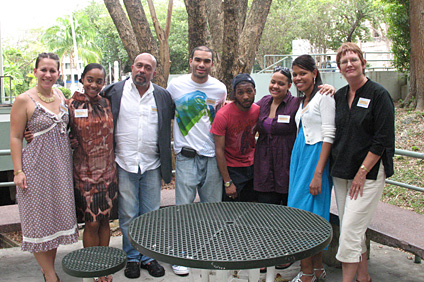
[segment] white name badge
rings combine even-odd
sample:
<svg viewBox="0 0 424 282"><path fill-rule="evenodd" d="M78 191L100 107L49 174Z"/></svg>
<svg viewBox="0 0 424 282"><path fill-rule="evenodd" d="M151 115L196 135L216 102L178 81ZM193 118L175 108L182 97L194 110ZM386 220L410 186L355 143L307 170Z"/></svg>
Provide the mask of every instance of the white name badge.
<svg viewBox="0 0 424 282"><path fill-rule="evenodd" d="M280 123L289 123L290 121L290 116L288 115L278 115L278 119L277 122Z"/></svg>
<svg viewBox="0 0 424 282"><path fill-rule="evenodd" d="M66 105L65 104L61 104L60 106L60 110L66 113L68 113L68 109Z"/></svg>
<svg viewBox="0 0 424 282"><path fill-rule="evenodd" d="M371 100L366 98L360 98L357 104L358 107L367 108L368 108Z"/></svg>
<svg viewBox="0 0 424 282"><path fill-rule="evenodd" d="M206 104L209 105L210 105L214 106L216 101L216 100L211 98L207 98L206 100Z"/></svg>
<svg viewBox="0 0 424 282"><path fill-rule="evenodd" d="M151 108L152 112L157 112L157 107L156 106L152 106Z"/></svg>
<svg viewBox="0 0 424 282"><path fill-rule="evenodd" d="M75 118L81 118L88 117L88 109L75 109Z"/></svg>

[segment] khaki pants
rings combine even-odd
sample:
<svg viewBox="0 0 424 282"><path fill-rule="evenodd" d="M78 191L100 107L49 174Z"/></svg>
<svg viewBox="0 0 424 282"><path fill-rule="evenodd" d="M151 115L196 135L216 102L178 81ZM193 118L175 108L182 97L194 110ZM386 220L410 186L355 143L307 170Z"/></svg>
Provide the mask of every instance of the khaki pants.
<svg viewBox="0 0 424 282"><path fill-rule="evenodd" d="M363 191L363 196L358 195L356 200L350 199L349 192L353 180L344 179L333 177L334 186L340 222L340 229L339 248L336 257L337 260L346 263L355 263L360 262L362 254L367 251L365 240L365 233L372 219L383 191L385 182L385 177L384 166L380 160L380 167L376 180L365 180Z"/></svg>

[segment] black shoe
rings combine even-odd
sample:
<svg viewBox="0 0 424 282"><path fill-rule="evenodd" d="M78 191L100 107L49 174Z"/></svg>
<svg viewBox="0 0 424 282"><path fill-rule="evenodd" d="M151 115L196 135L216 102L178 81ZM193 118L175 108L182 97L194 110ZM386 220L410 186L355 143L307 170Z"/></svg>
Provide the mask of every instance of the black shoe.
<svg viewBox="0 0 424 282"><path fill-rule="evenodd" d="M134 261L132 262L127 262L124 273L126 277L131 279L135 278L139 278L140 276L140 271L139 262L134 262Z"/></svg>
<svg viewBox="0 0 424 282"><path fill-rule="evenodd" d="M276 265L275 268L279 270L286 269L292 265L294 263L286 263L288 264Z"/></svg>
<svg viewBox="0 0 424 282"><path fill-rule="evenodd" d="M146 269L152 277L160 277L165 275L165 271L163 267L155 260L153 260L146 264L141 264L141 268Z"/></svg>

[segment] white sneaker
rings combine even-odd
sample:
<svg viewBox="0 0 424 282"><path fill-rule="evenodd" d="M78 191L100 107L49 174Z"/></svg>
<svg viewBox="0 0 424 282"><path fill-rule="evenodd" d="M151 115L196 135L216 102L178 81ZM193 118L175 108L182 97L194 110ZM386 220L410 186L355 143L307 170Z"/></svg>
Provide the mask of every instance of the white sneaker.
<svg viewBox="0 0 424 282"><path fill-rule="evenodd" d="M185 276L189 275L189 268L184 266L172 265L172 269L175 274L181 276Z"/></svg>

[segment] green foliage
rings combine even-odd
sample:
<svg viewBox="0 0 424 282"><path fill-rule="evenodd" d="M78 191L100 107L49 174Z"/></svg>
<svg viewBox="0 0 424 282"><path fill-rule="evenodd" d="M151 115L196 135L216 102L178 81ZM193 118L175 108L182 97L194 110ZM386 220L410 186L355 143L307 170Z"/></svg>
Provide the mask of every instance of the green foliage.
<svg viewBox="0 0 424 282"><path fill-rule="evenodd" d="M334 12L332 16L334 29L331 35L331 41L329 45L331 49L336 50L344 42L350 41L354 42L371 40L372 36L369 27L365 25L366 21L371 24L375 31L379 30L383 15L383 11L382 6L374 0L347 0L345 1L337 1L333 2L334 6Z"/></svg>
<svg viewBox="0 0 424 282"><path fill-rule="evenodd" d="M419 147L418 147L414 145L415 146L412 146L411 150L414 151L420 151Z"/></svg>
<svg viewBox="0 0 424 282"><path fill-rule="evenodd" d="M32 52L26 53L16 48L6 46L3 51L3 59L4 63L3 67L5 76L10 76L11 78L4 78L5 86L5 93L6 97L11 96L16 96L28 90L33 77L32 70L32 63L34 59Z"/></svg>
<svg viewBox="0 0 424 282"><path fill-rule="evenodd" d="M382 4L376 0L300 0L294 1L274 0L270 10L257 55L258 61L262 59L263 55L268 54L288 54L292 52L292 40L299 39L307 39L316 49L314 52L324 53L331 49L335 51L341 44L349 39L354 42L361 40L368 40L371 36L369 27L364 24L369 23L373 26L374 30L383 33L380 27L380 23L382 19Z"/></svg>
<svg viewBox="0 0 424 282"><path fill-rule="evenodd" d="M114 62L117 61L119 65L121 72L122 73L130 71L131 62L129 60L128 55L124 48L116 28L104 4L93 1L85 8L77 13L86 14L91 24L97 32L94 38L94 42L101 49L101 58L98 62L104 66L107 72L109 71L109 64L113 69Z"/></svg>
<svg viewBox="0 0 424 282"><path fill-rule="evenodd" d="M42 42L48 47L50 51L56 53L62 60L67 55L71 61L71 66L75 65L74 59L74 49L70 17L61 17L56 20L56 25L52 26L46 30L42 37ZM96 45L94 41L97 31L90 21L88 16L80 12L74 12L72 16L74 24L75 36L78 49L78 57L83 60L85 64L92 62L98 62L100 58L100 48Z"/></svg>
<svg viewBox="0 0 424 282"><path fill-rule="evenodd" d="M409 75L409 71L410 53L411 49L410 44L409 16L409 0L380 0L383 2L388 4L385 7L386 22L389 24L388 36L392 41L392 50L394 54L394 60L393 64L397 69L406 75Z"/></svg>
<svg viewBox="0 0 424 282"><path fill-rule="evenodd" d="M61 90L67 100L68 99L71 97L71 90L65 87L58 87L59 90Z"/></svg>

